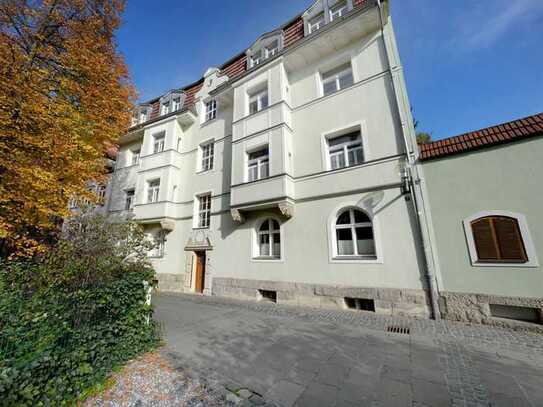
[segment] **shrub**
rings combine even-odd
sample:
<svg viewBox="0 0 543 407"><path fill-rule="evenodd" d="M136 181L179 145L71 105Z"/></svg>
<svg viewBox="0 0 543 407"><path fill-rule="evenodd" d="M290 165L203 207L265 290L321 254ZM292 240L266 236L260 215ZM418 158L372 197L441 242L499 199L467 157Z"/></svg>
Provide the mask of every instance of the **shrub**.
<svg viewBox="0 0 543 407"><path fill-rule="evenodd" d="M113 224L98 216L82 214L67 222L64 229L63 237L54 250L42 259L23 262L6 262L0 265L0 405L70 405L87 390L104 381L111 370L138 355L155 347L158 341L158 329L152 318L152 308L148 303L148 289L154 285L155 273L145 259L149 246L140 228L133 224Z"/></svg>

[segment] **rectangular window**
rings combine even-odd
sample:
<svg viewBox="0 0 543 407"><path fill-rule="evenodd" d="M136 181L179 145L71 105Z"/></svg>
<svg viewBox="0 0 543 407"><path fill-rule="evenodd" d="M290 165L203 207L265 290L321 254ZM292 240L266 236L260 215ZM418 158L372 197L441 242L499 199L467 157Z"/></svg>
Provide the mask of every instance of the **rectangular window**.
<svg viewBox="0 0 543 407"><path fill-rule="evenodd" d="M165 142L165 138L164 134L154 135L154 145L153 152L156 154L164 151Z"/></svg>
<svg viewBox="0 0 543 407"><path fill-rule="evenodd" d="M210 224L211 204L211 194L207 194L198 197L198 228L209 228Z"/></svg>
<svg viewBox="0 0 543 407"><path fill-rule="evenodd" d="M324 13L320 13L320 14L313 18L309 21L308 26L309 33L312 33L318 30L324 26L325 22Z"/></svg>
<svg viewBox="0 0 543 407"><path fill-rule="evenodd" d="M268 98L268 93L267 89L255 93L249 96L249 114L253 114L262 110L268 107L269 103Z"/></svg>
<svg viewBox="0 0 543 407"><path fill-rule="evenodd" d="M136 126L138 123L138 116L137 112L134 112L132 116L131 124L132 126Z"/></svg>
<svg viewBox="0 0 543 407"><path fill-rule="evenodd" d="M168 101L166 101L162 103L161 108L161 115L165 115L169 113L170 111L170 102Z"/></svg>
<svg viewBox="0 0 543 407"><path fill-rule="evenodd" d="M251 67L253 67L259 64L262 60L262 51L260 50L256 52L251 56Z"/></svg>
<svg viewBox="0 0 543 407"><path fill-rule="evenodd" d="M141 150L139 149L133 149L135 150L131 150L131 165L138 165L140 160L140 156Z"/></svg>
<svg viewBox="0 0 543 407"><path fill-rule="evenodd" d="M347 11L347 3L343 1L337 4L330 9L330 20L333 21L338 18L344 16Z"/></svg>
<svg viewBox="0 0 543 407"><path fill-rule="evenodd" d="M217 104L216 100L211 100L205 104L205 109L206 111L205 116L205 120L208 121L215 119L217 116Z"/></svg>
<svg viewBox="0 0 543 407"><path fill-rule="evenodd" d="M276 55L279 51L279 44L278 40L275 40L265 48L266 50L266 58L270 58Z"/></svg>
<svg viewBox="0 0 543 407"><path fill-rule="evenodd" d="M147 111L148 110L144 109L140 111L140 115L139 122L142 123L146 122L147 120Z"/></svg>
<svg viewBox="0 0 543 407"><path fill-rule="evenodd" d="M135 190L133 189L129 190L128 189L125 193L125 210L132 210L134 206Z"/></svg>
<svg viewBox="0 0 543 407"><path fill-rule="evenodd" d="M160 186L160 181L159 179L157 180L150 181L148 182L147 195L147 203L154 203L158 202L159 198Z"/></svg>
<svg viewBox="0 0 543 407"><path fill-rule="evenodd" d="M364 160L363 147L360 133L359 131L329 139L328 140L328 152L330 163L330 169L332 170L362 164Z"/></svg>
<svg viewBox="0 0 543 407"><path fill-rule="evenodd" d="M214 143L212 143L214 142L208 143L201 146L202 159L201 166L201 171L207 171L212 169L213 167L214 149Z"/></svg>
<svg viewBox="0 0 543 407"><path fill-rule="evenodd" d="M104 185L99 185L97 188L97 194L99 199L98 203L99 205L103 205L105 203L106 193L106 186Z"/></svg>
<svg viewBox="0 0 543 407"><path fill-rule="evenodd" d="M348 63L326 73L322 74L323 91L324 96L329 95L340 90L345 88L351 86L354 82L351 64Z"/></svg>
<svg viewBox="0 0 543 407"><path fill-rule="evenodd" d="M248 181L250 182L262 179L269 178L269 150L267 146L266 148L248 154Z"/></svg>
<svg viewBox="0 0 543 407"><path fill-rule="evenodd" d="M177 111L181 109L181 98L179 97L174 97L172 101L172 111Z"/></svg>

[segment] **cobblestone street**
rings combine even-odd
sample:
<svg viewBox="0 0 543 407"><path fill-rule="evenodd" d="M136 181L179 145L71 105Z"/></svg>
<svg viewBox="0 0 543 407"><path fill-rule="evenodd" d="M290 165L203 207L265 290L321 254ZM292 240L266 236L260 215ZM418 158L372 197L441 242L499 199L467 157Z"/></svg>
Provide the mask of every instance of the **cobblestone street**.
<svg viewBox="0 0 543 407"><path fill-rule="evenodd" d="M242 405L261 405L326 407L341 406L521 406L537 407L543 405L543 337L539 334L518 332L499 328L393 317L383 317L368 313L305 309L208 297L163 294L154 298L157 318L162 324L167 345L164 354L173 364L190 370L192 374L220 384L228 398ZM408 329L409 333L387 332L389 327Z"/></svg>

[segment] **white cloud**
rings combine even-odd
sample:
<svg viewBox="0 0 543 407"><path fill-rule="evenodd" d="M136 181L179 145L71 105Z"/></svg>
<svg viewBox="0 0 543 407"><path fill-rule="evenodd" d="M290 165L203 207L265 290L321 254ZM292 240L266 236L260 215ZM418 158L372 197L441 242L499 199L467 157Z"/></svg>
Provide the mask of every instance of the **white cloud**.
<svg viewBox="0 0 543 407"><path fill-rule="evenodd" d="M517 25L530 23L543 9L543 0L506 0L504 1L487 1L479 3L481 7L476 9L474 14L468 17L464 16L462 24L462 39L456 38L456 43L461 42L472 48L481 48L491 46L509 31Z"/></svg>

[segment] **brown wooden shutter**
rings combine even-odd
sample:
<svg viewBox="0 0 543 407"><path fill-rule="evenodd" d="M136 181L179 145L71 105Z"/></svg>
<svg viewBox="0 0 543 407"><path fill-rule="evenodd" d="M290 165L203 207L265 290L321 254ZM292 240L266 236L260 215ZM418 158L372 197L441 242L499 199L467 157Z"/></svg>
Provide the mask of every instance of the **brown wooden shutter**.
<svg viewBox="0 0 543 407"><path fill-rule="evenodd" d="M522 239L518 222L516 218L502 217L495 217L493 220L500 253L500 257L502 261L527 262L527 257L524 245Z"/></svg>
<svg viewBox="0 0 543 407"><path fill-rule="evenodd" d="M471 223L472 231L477 253L478 260L483 261L498 260L499 256L498 249L494 235L492 222L492 218L489 217L476 220Z"/></svg>

